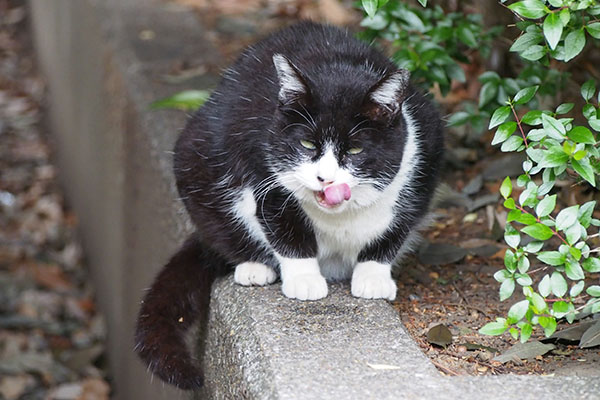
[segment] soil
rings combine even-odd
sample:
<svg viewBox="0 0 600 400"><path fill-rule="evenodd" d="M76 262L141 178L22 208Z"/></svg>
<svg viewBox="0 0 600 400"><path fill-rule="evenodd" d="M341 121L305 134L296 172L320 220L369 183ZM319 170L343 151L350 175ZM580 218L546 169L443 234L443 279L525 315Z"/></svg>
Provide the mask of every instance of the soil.
<svg viewBox="0 0 600 400"><path fill-rule="evenodd" d="M470 247L497 246L497 252L487 257L469 255L457 262L438 265L426 265L420 262L418 256L413 256L404 263L404 267L398 277L398 298L393 304L399 311L403 322L409 333L442 374L451 376L462 375L493 375L510 373L523 374L598 376L600 368L600 348L579 349L576 343L555 343L556 348L545 355L526 360L508 362L503 364L492 359L517 343L508 333L498 336L479 335L478 329L499 317L506 316L510 305L519 300L516 295L503 302L499 301L499 284L492 275L503 267L503 254L506 248L502 243L491 240L484 209L477 212L474 222L463 222L467 212L458 208L438 209L437 223L424 234L426 241L453 243L457 246ZM426 337L429 329L439 324L447 326L452 334L452 343L445 348L430 343ZM538 328L529 340L544 340L544 335ZM557 330L570 327L564 320Z"/></svg>

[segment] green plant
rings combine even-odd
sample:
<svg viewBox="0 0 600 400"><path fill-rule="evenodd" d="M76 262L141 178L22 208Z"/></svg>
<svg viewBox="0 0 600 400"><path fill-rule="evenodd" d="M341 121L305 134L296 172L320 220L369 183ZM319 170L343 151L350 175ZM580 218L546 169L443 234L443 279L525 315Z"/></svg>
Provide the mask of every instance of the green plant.
<svg viewBox="0 0 600 400"><path fill-rule="evenodd" d="M556 181L570 182L574 185L596 185L600 167L600 142L596 140L600 127L600 95L593 80L587 80L579 87L584 105L578 108L574 102L565 102L551 109L541 105L553 102L564 90L568 82L570 88L576 84L568 67L574 66L573 60L587 49L597 49L600 36L600 7L596 0L529 0L510 2L504 0L499 3L519 19L515 26L522 32L512 43L510 51L519 55L520 71L514 76L501 77L497 72L489 71L479 76L481 87L477 104L470 104L450 117L449 125L488 123L488 129L496 129L492 143L505 152L524 152L523 172L514 183L520 190L520 195L513 194L513 181L507 177L500 188L508 213L504 238L510 249L505 252L504 268L493 275L500 284L500 301L508 300L520 286L524 299L512 305L506 317L500 317L480 329L481 334L500 335L507 331L516 339L526 342L538 325L542 328L546 336L551 336L561 318L571 323L579 312L600 312L600 285L590 285L589 275L600 272L599 247L593 243L600 233L591 233L600 223L593 215L596 203L592 201L563 208L557 207ZM362 5L368 15L362 25L368 27L366 38L380 37L392 42L398 64L410 70L427 89L436 83L447 91L449 79L464 80L462 76L454 71L456 63L465 61L458 53L466 49L478 47L484 57L491 36L484 35L478 18L466 16L445 16L439 7L418 11L399 1L362 0ZM451 36L440 36L436 31L440 26L439 20L446 26L463 26L481 40L477 46L458 30ZM429 44L418 44L423 41L432 42L436 57L428 58ZM531 270L531 260L538 260L540 265ZM427 1L418 1L425 8Z"/></svg>
<svg viewBox="0 0 600 400"><path fill-rule="evenodd" d="M540 325L548 337L555 331L558 319L565 318L570 324L579 311L600 312L600 285L586 285L585 276L600 271L600 260L595 254L600 250L591 243L598 234L589 234L589 230L600 225L600 220L593 218L596 202L592 201L560 209L556 205L556 194L551 194L557 180L596 186L596 177L600 172L600 154L595 132L600 131L599 110L595 82L588 79L579 89L585 103L582 109L576 108L574 103L564 103L551 110L539 108L539 102L534 101L540 87L536 85L523 88L494 111L489 124L490 129L497 128L492 144L500 144L503 152L525 152L527 157L523 164L523 173L515 182L522 190L519 196L511 197L513 186L509 178L505 179L500 190L505 200L504 206L509 210L505 233L505 242L511 247L505 254L505 269L497 272L494 277L500 282L500 300L510 298L517 286L521 286L525 299L511 306L507 317L485 325L479 332L490 334L501 334L508 329L513 337L527 342L535 326ZM584 51L586 42L600 38L600 25L596 16L600 15L600 8L595 0L524 0L507 5L523 21L516 26L523 31L510 49L523 58L549 70L552 61L567 63ZM530 270L532 256L543 264L534 271ZM523 245L521 234L529 236L533 241ZM542 274L536 286L531 276L535 273ZM597 42L588 44L597 48Z"/></svg>
<svg viewBox="0 0 600 400"><path fill-rule="evenodd" d="M482 25L481 16L476 14L446 13L439 5L426 10L413 7L404 2L383 0L363 0L362 5L368 15L360 24L366 28L359 36L369 42L379 38L388 42L393 58L401 67L410 71L412 81L429 90L436 83L443 94L449 92L451 81L465 82L466 77L459 63L469 63L469 54L476 51L487 57L490 50L491 39L499 33L499 29L485 30ZM427 4L426 0L418 0L423 7Z"/></svg>

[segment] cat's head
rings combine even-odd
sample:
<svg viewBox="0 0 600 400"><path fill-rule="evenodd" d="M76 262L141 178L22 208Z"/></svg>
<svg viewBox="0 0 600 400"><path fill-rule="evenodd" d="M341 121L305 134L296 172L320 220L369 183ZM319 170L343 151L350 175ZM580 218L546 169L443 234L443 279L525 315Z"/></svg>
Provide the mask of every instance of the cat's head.
<svg viewBox="0 0 600 400"><path fill-rule="evenodd" d="M407 94L409 73L404 70L376 71L367 64L361 67L336 68L343 73L335 74L330 70L312 71L310 75L304 73L283 55L275 54L273 58L279 83L278 105L271 134L270 151L271 166L280 183L288 190L305 206L310 206L327 213L338 213L346 210L359 209L377 201L396 176L399 169L406 140L403 127L402 106Z"/></svg>

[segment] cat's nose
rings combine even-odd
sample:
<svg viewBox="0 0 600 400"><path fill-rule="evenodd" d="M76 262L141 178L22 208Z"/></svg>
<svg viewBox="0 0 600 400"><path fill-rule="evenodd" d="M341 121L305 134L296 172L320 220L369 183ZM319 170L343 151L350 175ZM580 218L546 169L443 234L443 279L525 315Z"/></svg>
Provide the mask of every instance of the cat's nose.
<svg viewBox="0 0 600 400"><path fill-rule="evenodd" d="M332 180L328 180L320 176L317 176L317 178L322 185L325 186L330 184L334 182Z"/></svg>

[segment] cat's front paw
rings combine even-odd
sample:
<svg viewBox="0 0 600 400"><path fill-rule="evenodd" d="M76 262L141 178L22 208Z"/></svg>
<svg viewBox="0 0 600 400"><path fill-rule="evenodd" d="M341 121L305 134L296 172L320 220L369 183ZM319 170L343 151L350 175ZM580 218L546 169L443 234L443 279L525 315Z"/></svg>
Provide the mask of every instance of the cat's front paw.
<svg viewBox="0 0 600 400"><path fill-rule="evenodd" d="M274 270L270 267L261 263L253 262L247 262L236 265L234 276L234 281L239 284L245 286L262 286L273 283L276 280L277 276Z"/></svg>
<svg viewBox="0 0 600 400"><path fill-rule="evenodd" d="M319 274L309 273L303 274L296 275L292 278L284 279L282 286L282 291L285 296L289 298L293 298L301 300L317 300L327 296L328 290L325 278Z"/></svg>
<svg viewBox="0 0 600 400"><path fill-rule="evenodd" d="M395 300L397 288L395 281L391 277L391 266L388 264L384 264L373 261L364 262L358 263L353 272L351 284L351 292L353 296L370 299L377 299L381 298L391 300Z"/></svg>

